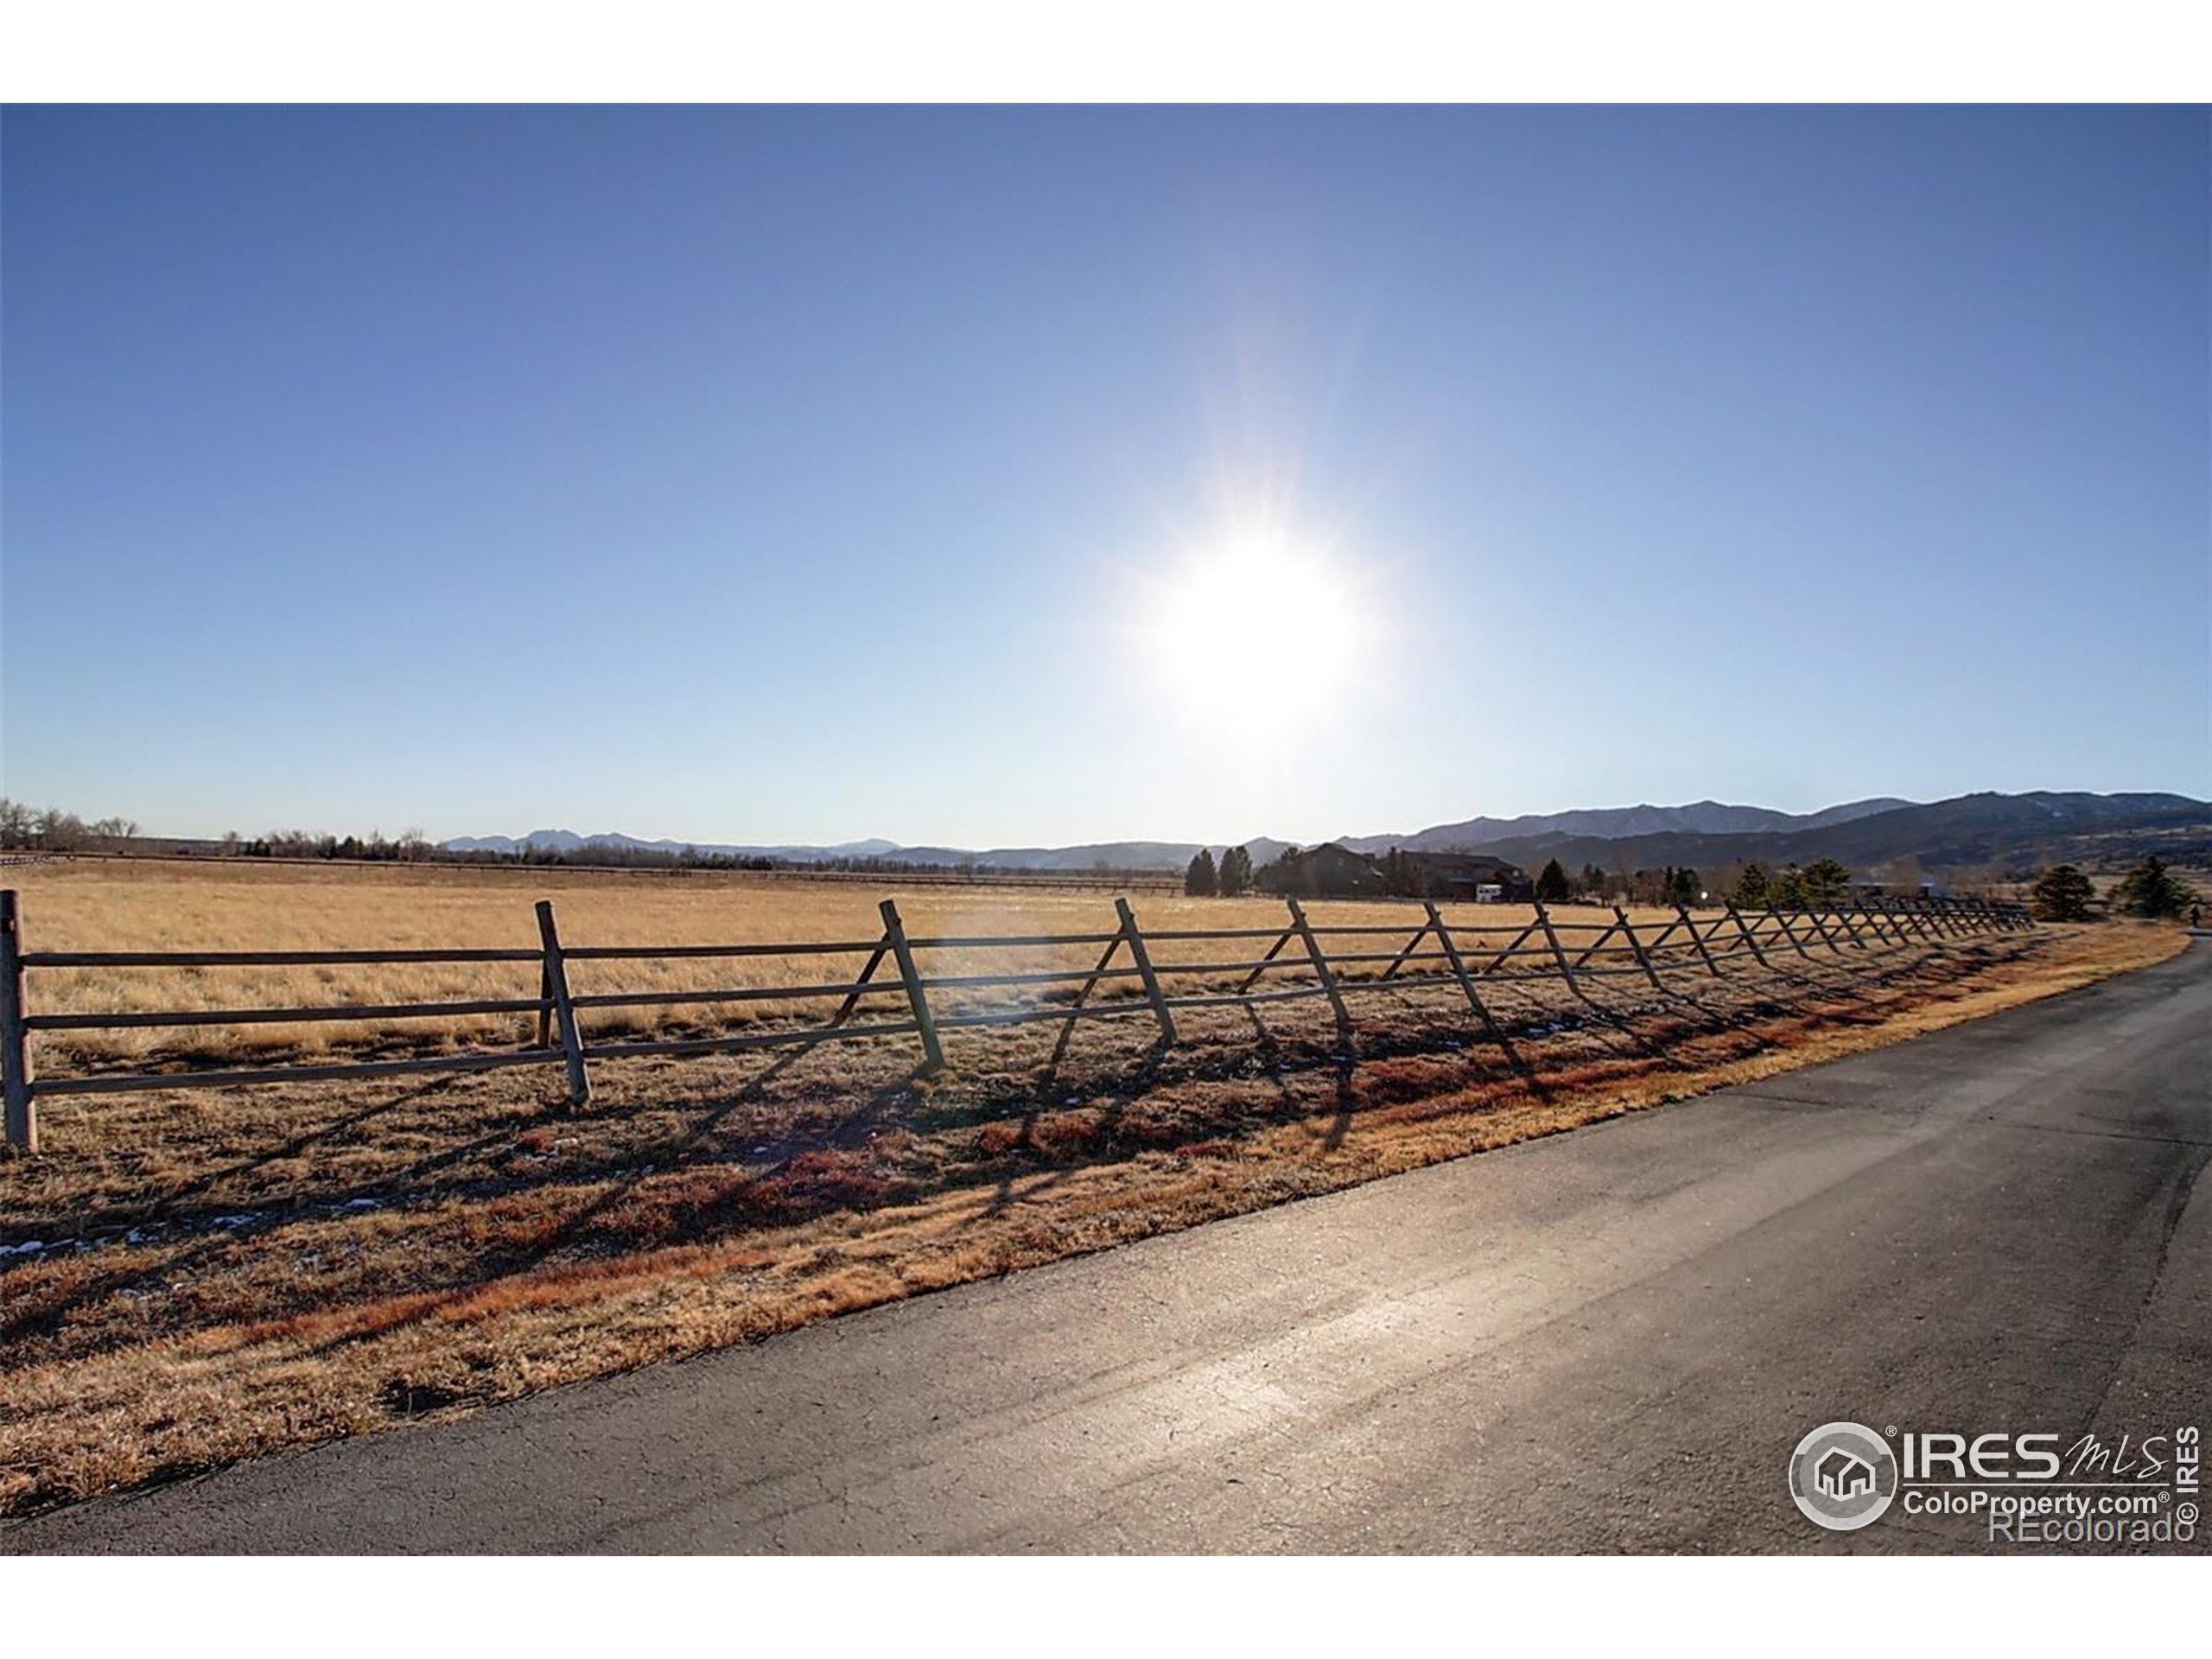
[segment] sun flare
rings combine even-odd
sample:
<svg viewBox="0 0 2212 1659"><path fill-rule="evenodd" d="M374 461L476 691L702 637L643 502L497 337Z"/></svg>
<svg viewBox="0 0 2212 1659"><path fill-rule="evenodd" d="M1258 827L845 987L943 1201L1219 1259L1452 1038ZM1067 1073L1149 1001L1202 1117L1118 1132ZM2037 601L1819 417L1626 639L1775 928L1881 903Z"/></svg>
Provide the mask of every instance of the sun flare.
<svg viewBox="0 0 2212 1659"><path fill-rule="evenodd" d="M1359 583L1327 556L1267 537L1245 535L1201 553L1153 584L1141 627L1162 689L1202 709L1259 707L1306 715L1337 702L1360 685L1371 669L1372 628Z"/></svg>

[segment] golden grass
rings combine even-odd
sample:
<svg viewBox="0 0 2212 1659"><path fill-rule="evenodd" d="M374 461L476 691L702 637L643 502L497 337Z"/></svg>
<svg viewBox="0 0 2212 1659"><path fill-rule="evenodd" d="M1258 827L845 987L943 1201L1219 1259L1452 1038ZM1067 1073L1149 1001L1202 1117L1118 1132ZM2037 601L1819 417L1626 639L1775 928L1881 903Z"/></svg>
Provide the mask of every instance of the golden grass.
<svg viewBox="0 0 2212 1659"><path fill-rule="evenodd" d="M27 949L219 951L538 947L534 900L553 899L564 944L620 946L876 940L881 931L877 900L894 896L911 937L1107 934L1117 926L1112 896L1096 892L813 881L726 873L664 874L474 868L84 860L4 872L21 893ZM538 970L529 963L33 971L27 993L34 1012L60 1014L535 998ZM80 1062L308 1054L393 1042L437 1046L517 1045L529 1039L532 1016L474 1015L401 1022L333 1022L45 1033L37 1043L57 1072ZM852 980L866 964L865 955L573 963L576 995L815 985ZM696 1034L828 1015L836 999L585 1010L587 1035ZM1196 899L1147 893L1134 901L1142 927L1150 930L1281 927L1286 910L1277 899ZM950 976L1089 969L1103 947L1090 944L1054 948L924 951L923 971ZM1222 976L1176 976L1176 964L1258 957L1268 941L1160 942L1151 954L1174 991L1220 984ZM1446 906L1467 949L1504 945L1533 913L1522 906ZM1317 902L1307 910L1317 925L1420 925L1417 905ZM945 993L934 999L943 1012L1042 1001L1055 988ZM904 1019L895 972L886 966L862 1013ZM1567 906L1555 912L1568 944L1589 941L1605 913ZM1330 954L1396 949L1380 938L1327 941ZM1135 995L1134 980L1104 982L1103 997ZM1597 965L1628 962L1624 944L1615 942ZM1664 913L1635 912L1637 922L1664 925ZM1349 968L1351 978L1377 973L1382 963Z"/></svg>
<svg viewBox="0 0 2212 1659"><path fill-rule="evenodd" d="M1667 997L1626 978L1599 982L1586 1007L1552 981L1486 986L1514 1052L1481 1040L1457 995L1430 988L1362 997L1358 1062L1343 1061L1323 1003L1190 1014L1178 1049L1154 1054L1144 1020L1098 1023L1057 1059L1052 1027L953 1034L947 1073L918 1082L906 1044L605 1067L591 1108L554 1109L544 1078L511 1072L391 1084L57 1099L46 1108L47 1155L0 1166L0 1245L41 1244L0 1256L0 1510L21 1511L273 1450L462 1411L555 1384L724 1345L846 1311L1343 1186L1872 1046L2164 958L2184 943L2174 930L2105 926L1999 937L1947 952L1712 978L1676 973ZM1095 897L1023 894L1024 905L1090 908ZM774 925L734 883L730 914ZM616 909L607 926L670 927Z"/></svg>

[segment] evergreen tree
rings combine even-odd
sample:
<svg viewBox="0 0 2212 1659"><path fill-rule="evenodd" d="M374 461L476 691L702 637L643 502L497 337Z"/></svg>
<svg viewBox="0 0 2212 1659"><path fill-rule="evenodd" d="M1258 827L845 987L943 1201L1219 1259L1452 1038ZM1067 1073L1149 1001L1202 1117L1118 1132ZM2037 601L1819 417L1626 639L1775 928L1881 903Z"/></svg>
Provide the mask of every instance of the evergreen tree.
<svg viewBox="0 0 2212 1659"><path fill-rule="evenodd" d="M1249 891L1252 884L1253 867L1248 849L1241 845L1226 849L1219 864L1217 880L1218 892L1223 896L1234 897Z"/></svg>
<svg viewBox="0 0 2212 1659"><path fill-rule="evenodd" d="M2110 901L2112 909L2118 914L2156 919L2180 917L2201 902L2197 893L2188 884L2172 876L2156 855L2147 855L2113 888Z"/></svg>
<svg viewBox="0 0 2212 1659"><path fill-rule="evenodd" d="M2032 912L2039 919L2058 922L2084 921L2090 918L2094 890L2090 880L2072 864L2059 864L2044 872L2030 891Z"/></svg>
<svg viewBox="0 0 2212 1659"><path fill-rule="evenodd" d="M1185 893L1189 896L1214 896L1219 890L1219 877L1211 850L1202 848L1194 855L1186 869Z"/></svg>
<svg viewBox="0 0 2212 1659"><path fill-rule="evenodd" d="M1753 861L1745 865L1730 894L1730 901L1739 909L1761 910L1768 908L1770 901L1770 880L1766 868L1760 862Z"/></svg>
<svg viewBox="0 0 2212 1659"><path fill-rule="evenodd" d="M1780 875L1771 879L1769 885L1768 908L1778 910L1802 910L1807 907L1803 874L1793 862Z"/></svg>
<svg viewBox="0 0 2212 1659"><path fill-rule="evenodd" d="M1802 872L1802 881L1805 904L1811 908L1833 908L1846 903L1850 897L1851 878L1849 870L1833 858L1823 857Z"/></svg>
<svg viewBox="0 0 2212 1659"><path fill-rule="evenodd" d="M1565 872L1557 859L1548 860L1535 882L1535 897L1540 903L1551 904L1565 902L1570 895L1570 886Z"/></svg>
<svg viewBox="0 0 2212 1659"><path fill-rule="evenodd" d="M1702 885L1695 870L1688 867L1670 871L1667 886L1667 902L1673 906L1687 907L1697 902L1702 892Z"/></svg>
<svg viewBox="0 0 2212 1659"><path fill-rule="evenodd" d="M1581 878L1581 887L1584 893L1593 899L1600 899L1605 896L1606 878L1605 870L1593 863L1585 865Z"/></svg>

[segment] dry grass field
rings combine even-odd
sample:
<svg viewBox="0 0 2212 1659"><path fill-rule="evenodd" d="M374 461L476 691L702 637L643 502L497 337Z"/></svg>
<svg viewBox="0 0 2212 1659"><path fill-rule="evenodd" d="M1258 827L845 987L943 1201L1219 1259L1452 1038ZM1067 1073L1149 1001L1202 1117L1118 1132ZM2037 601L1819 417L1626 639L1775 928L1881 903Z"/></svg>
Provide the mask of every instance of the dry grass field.
<svg viewBox="0 0 2212 1659"><path fill-rule="evenodd" d="M1344 1054L1322 1001L1191 1014L1178 1047L1160 1053L1146 1018L1095 1022L1061 1052L1057 1024L949 1033L947 1071L919 1080L910 1042L599 1065L589 1107L563 1107L554 1074L509 1071L416 1080L56 1098L42 1108L46 1153L0 1165L0 1511L17 1512L205 1469L240 1457L465 1411L545 1387L767 1335L833 1314L1329 1190L1892 1041L2166 957L2184 943L2175 929L2111 925L1991 936L1937 950L1669 976L1665 994L1630 976L1597 981L1581 1002L1553 977L1484 985L1507 1040L1487 1041L1455 992L1434 986L1370 992L1356 1002L1357 1055ZM702 878L254 869L197 873L90 865L19 871L31 948L531 944L530 899L550 895L577 943L874 937L874 890ZM898 896L917 934L1107 927L1112 903L1098 894L919 889ZM1147 929L1239 915L1271 925L1275 906L1150 898L1138 906ZM280 980L252 996L365 995L363 987ZM1374 921L1374 906L1317 909L1317 915Z"/></svg>

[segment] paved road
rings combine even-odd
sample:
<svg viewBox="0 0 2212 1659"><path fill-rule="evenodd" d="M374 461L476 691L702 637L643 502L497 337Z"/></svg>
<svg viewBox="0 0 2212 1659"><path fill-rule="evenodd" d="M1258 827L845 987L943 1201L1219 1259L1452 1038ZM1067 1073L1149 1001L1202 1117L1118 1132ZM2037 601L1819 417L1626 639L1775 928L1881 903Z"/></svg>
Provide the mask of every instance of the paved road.
<svg viewBox="0 0 2212 1659"><path fill-rule="evenodd" d="M827 1325L744 1350L547 1395L465 1421L283 1457L139 1498L82 1507L0 1533L0 1549L168 1551L1908 1551L1984 1548L1968 1522L1890 1516L1859 1534L1825 1534L1799 1517L1783 1488L1787 1456L1805 1431L1833 1418L1919 1428L2147 1433L2212 1418L2212 1205L2190 1192L2212 1147L2212 946L2171 963L1909 1044L1596 1128Z"/></svg>

